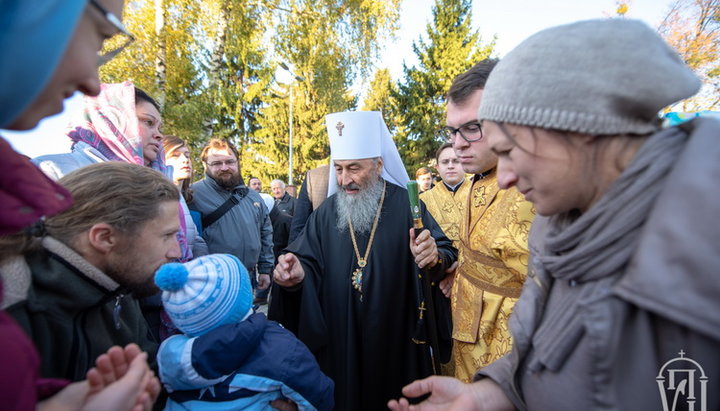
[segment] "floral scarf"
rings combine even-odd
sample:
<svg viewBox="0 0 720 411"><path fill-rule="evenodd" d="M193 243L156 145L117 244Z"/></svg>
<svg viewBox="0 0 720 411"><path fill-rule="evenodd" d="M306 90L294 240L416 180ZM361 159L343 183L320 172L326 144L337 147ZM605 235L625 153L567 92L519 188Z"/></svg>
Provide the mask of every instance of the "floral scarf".
<svg viewBox="0 0 720 411"><path fill-rule="evenodd" d="M84 96L84 107L79 119L73 122L67 134L74 143L83 142L91 146L100 152L106 158L112 161L122 161L135 164L144 165L143 148L142 140L139 133L139 124L136 113L135 88L131 82L127 81L119 84L102 84L100 93L97 97ZM187 261L193 257L187 239L187 230L182 205L178 205L181 229L178 234L178 239L182 253L181 261ZM165 162L163 150L160 150L155 160L147 166L160 172L172 180Z"/></svg>
<svg viewBox="0 0 720 411"><path fill-rule="evenodd" d="M131 82L127 81L119 84L101 84L101 93L96 97L85 96L83 112L79 121L75 121L70 130L67 134L74 143L81 141L93 147L110 160L127 162L144 165L141 138L139 134L139 125L135 108L135 88ZM148 166L167 175L164 162L164 155L161 149L156 159Z"/></svg>

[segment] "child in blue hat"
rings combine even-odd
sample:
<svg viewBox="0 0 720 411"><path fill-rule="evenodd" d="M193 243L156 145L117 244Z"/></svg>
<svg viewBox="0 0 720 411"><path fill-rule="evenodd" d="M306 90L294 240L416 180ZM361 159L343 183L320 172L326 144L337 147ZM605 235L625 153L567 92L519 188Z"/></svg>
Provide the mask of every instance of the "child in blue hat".
<svg viewBox="0 0 720 411"><path fill-rule="evenodd" d="M317 362L306 346L291 333L259 313L252 313L252 290L247 271L238 258L225 254L212 254L184 263L168 263L159 268L155 276L155 282L162 290L163 307L176 326L185 334L172 336L163 342L158 352L159 376L170 394L165 410L186 409L237 409L270 410L272 401L286 399L295 403L299 410L331 410L334 405L333 395L334 383L322 373Z"/></svg>

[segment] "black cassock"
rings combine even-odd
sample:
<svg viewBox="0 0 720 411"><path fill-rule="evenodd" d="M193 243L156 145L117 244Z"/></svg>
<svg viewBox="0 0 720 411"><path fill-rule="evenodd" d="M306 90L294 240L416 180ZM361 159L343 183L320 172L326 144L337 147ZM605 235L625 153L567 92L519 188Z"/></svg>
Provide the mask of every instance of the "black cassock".
<svg viewBox="0 0 720 411"><path fill-rule="evenodd" d="M433 373L427 345L413 343L418 318L417 267L409 247L409 229L413 226L406 189L388 182L385 200L367 264L363 271L362 295L352 286L351 277L358 265L349 232L340 232L336 227L336 196L331 196L311 215L303 232L286 250L299 258L305 271L305 279L299 288L292 290L274 287L269 316L295 333L314 353L322 369L335 383L336 410L385 410L388 399L401 397L401 387L419 378L423 378ZM433 279L444 277L444 272L457 258L457 252L430 214L421 204L424 225L435 238L441 260L429 273ZM360 256L364 256L370 233L356 236ZM438 318L439 326L449 334L450 321L448 309Z"/></svg>

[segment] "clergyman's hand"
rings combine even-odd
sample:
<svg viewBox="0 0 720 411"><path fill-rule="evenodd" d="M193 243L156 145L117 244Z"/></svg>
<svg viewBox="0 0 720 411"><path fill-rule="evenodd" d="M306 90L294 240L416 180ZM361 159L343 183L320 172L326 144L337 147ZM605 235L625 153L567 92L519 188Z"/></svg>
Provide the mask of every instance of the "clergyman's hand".
<svg viewBox="0 0 720 411"><path fill-rule="evenodd" d="M438 284L441 291L446 298L450 298L456 272L458 266L458 262L456 260L446 271L446 275Z"/></svg>
<svg viewBox="0 0 720 411"><path fill-rule="evenodd" d="M420 232L416 239L413 227L410 230L410 248L412 253L419 268L432 268L438 261L438 256L439 256L435 239L430 235L430 231L426 229Z"/></svg>
<svg viewBox="0 0 720 411"><path fill-rule="evenodd" d="M292 287L303 281L305 273L301 264L297 257L291 253L287 253L280 256L274 270L274 275L273 277L276 283L283 287Z"/></svg>

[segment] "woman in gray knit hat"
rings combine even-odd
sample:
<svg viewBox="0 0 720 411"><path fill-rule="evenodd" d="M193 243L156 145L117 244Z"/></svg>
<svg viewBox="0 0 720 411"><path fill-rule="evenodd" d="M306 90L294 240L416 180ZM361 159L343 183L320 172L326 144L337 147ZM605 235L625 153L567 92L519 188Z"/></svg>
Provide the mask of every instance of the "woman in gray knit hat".
<svg viewBox="0 0 720 411"><path fill-rule="evenodd" d="M479 112L485 138L498 157L498 184L504 189L515 186L534 205L538 214L531 229L528 278L509 323L515 342L511 353L478 372L472 385L448 378L434 377L413 383L403 390L408 397L432 393L421 409L617 409L628 410L713 409L720 409L720 393L708 389L707 380L720 377L720 230L715 220L720 213L720 121L703 117L668 129L660 129L659 110L698 92L700 80L648 25L624 18L585 21L544 30L525 40L495 67L488 80ZM406 399L388 404L395 410L408 409Z"/></svg>

